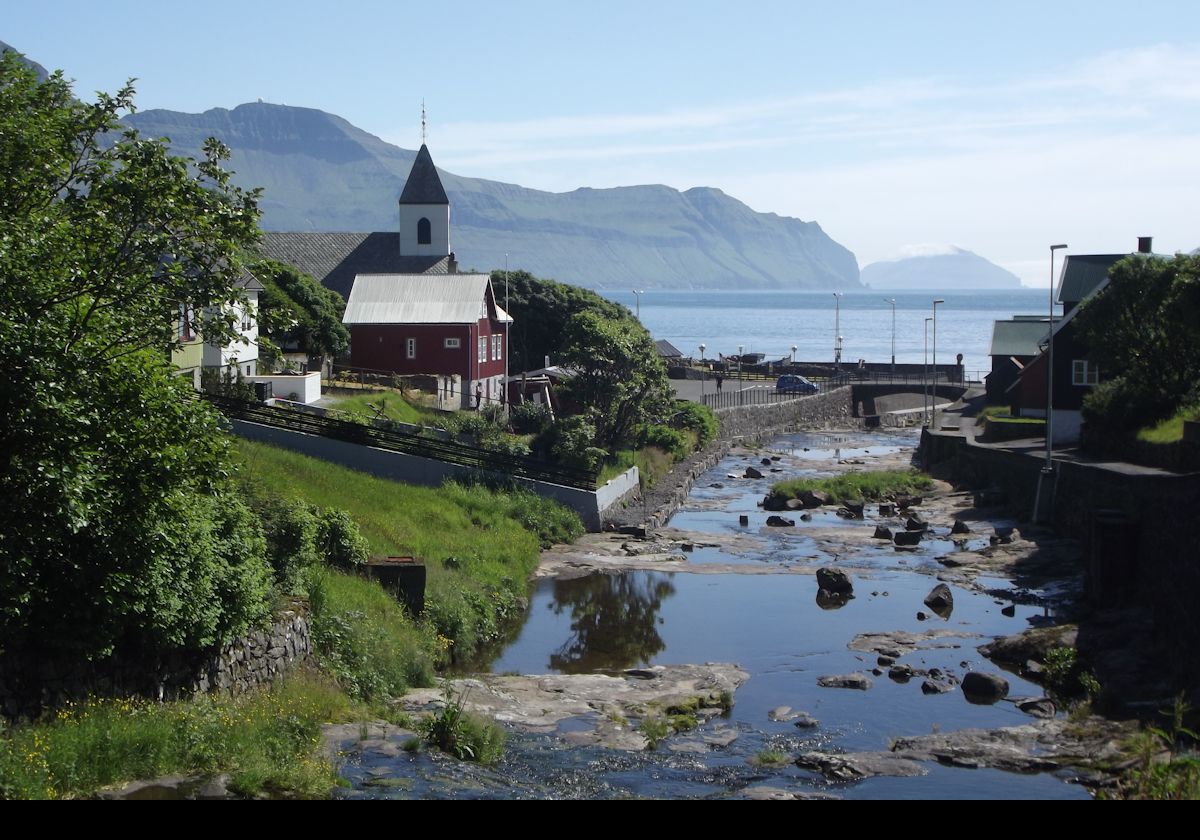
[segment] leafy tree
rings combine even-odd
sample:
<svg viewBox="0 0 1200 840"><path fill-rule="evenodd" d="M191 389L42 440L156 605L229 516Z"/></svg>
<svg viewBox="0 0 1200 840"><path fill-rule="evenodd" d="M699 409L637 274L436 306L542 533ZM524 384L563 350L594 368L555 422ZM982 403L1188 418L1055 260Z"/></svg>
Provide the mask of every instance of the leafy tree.
<svg viewBox="0 0 1200 840"><path fill-rule="evenodd" d="M1076 321L1081 338L1088 345L1092 360L1098 363L1104 381L1085 401L1084 412L1090 426L1097 427L1103 437L1117 438L1149 422L1168 416L1182 404L1200 399L1200 256L1180 254L1171 259L1133 255L1116 264L1110 271L1108 286L1083 304Z"/></svg>
<svg viewBox="0 0 1200 840"><path fill-rule="evenodd" d="M59 72L40 82L11 55L0 58L0 370L0 499L0 647L47 647L93 657L123 646L154 650L206 646L226 641L266 615L270 576L261 531L228 483L231 460L219 420L170 370L168 352L179 345L181 312L191 310L207 338L224 342L236 335L230 306L245 301L237 281L244 271L242 253L257 237L256 194L236 189L220 165L228 150L211 140L200 162L170 156L165 143L118 130L118 114L132 108L132 87L90 103L78 102Z"/></svg>
<svg viewBox="0 0 1200 840"><path fill-rule="evenodd" d="M584 311L571 318L566 327L564 346L562 352L563 364L575 370L577 375L568 383L568 395L585 408L586 414L596 431L596 445L611 451L621 444L631 442L639 426L656 423L668 416L673 394L664 366L650 335L639 323L630 319L611 320L594 311Z"/></svg>
<svg viewBox="0 0 1200 840"><path fill-rule="evenodd" d="M507 274L507 306L506 300L506 273L500 269L491 272L491 281L500 306L507 308L514 319L509 338L510 368L513 372L541 368L547 355L555 365L562 361L561 352L566 342L566 327L571 317L585 311L594 312L609 320L633 320L633 316L626 307L608 300L589 290L550 280L535 277L526 271L512 271Z"/></svg>
<svg viewBox="0 0 1200 840"><path fill-rule="evenodd" d="M265 287L259 298L259 326L266 338L278 346L294 342L313 360L319 357L340 355L348 349L350 336L341 319L345 309L345 301L338 293L322 286L313 278L289 265L265 259L252 266L255 276Z"/></svg>

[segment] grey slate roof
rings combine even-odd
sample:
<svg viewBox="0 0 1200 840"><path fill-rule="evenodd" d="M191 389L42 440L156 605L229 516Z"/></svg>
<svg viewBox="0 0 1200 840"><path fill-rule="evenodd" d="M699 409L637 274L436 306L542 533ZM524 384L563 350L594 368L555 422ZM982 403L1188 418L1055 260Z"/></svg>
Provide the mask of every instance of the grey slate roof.
<svg viewBox="0 0 1200 840"><path fill-rule="evenodd" d="M989 355L1004 357L1033 357L1039 353L1039 343L1044 341L1048 333L1047 319L1043 316L1039 319L1019 319L995 322Z"/></svg>
<svg viewBox="0 0 1200 840"><path fill-rule="evenodd" d="M660 357L667 358L682 358L682 353L676 347L666 340L657 340L655 343Z"/></svg>
<svg viewBox="0 0 1200 840"><path fill-rule="evenodd" d="M1104 254L1100 255L1067 255L1061 271L1057 299L1058 303L1077 303L1084 300L1096 291L1100 284L1107 277L1109 269L1118 261L1124 258L1129 254Z"/></svg>
<svg viewBox="0 0 1200 840"><path fill-rule="evenodd" d="M421 145L399 200L399 204L434 204L449 205L449 200L426 145Z"/></svg>
<svg viewBox="0 0 1200 840"><path fill-rule="evenodd" d="M311 275L325 286L348 298L357 274L448 274L448 256L400 257L399 232L352 233L348 232L265 232L261 248L263 256L289 264Z"/></svg>
<svg viewBox="0 0 1200 840"><path fill-rule="evenodd" d="M460 274L440 275L418 274L362 274L355 279L343 319L344 324L473 324L488 315L489 303L497 319L503 321L509 318L495 303L490 290L490 276L486 274Z"/></svg>

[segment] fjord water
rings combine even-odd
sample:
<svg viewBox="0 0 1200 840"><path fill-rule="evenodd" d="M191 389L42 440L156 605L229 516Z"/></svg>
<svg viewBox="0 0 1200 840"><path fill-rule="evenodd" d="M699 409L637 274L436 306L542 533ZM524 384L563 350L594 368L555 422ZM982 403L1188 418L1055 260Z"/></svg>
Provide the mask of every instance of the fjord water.
<svg viewBox="0 0 1200 840"><path fill-rule="evenodd" d="M1044 619L1047 607L1032 605L1041 593L1015 590L1010 580L982 579L974 589L951 584L956 605L949 618L916 618L940 568L935 558L951 548L945 541L929 540L916 551L899 553L889 546L839 540L836 529L872 529L872 521L845 522L826 510L788 529L764 528L766 514L757 505L773 479L812 472L805 464L889 453L915 444L913 433L791 434L772 443L772 451L787 455L788 471L763 480L731 480L729 474L744 471L745 457L730 456L701 478L672 526L717 535L740 530L759 538L762 548L745 554L700 545L689 557L697 572L637 571L538 581L526 619L509 644L481 670L522 674L614 672L654 664L733 662L750 672L729 715L704 724L699 733L733 728L739 736L731 745L697 752L674 752L670 739L653 752L632 753L589 747L569 747L553 736L512 732L505 759L490 770L428 754L367 758L343 771L362 795L441 797L729 797L753 784L836 795L845 798L1088 798L1086 790L1050 774L1024 775L926 765L926 776L831 783L793 766L760 769L752 760L763 749L781 752L887 750L891 738L973 727L1015 726L1031 721L1008 701L984 707L967 703L960 691L926 696L919 677L903 684L878 675L869 691L818 687L819 676L872 671L877 654L854 651L847 646L861 632L950 630L900 661L916 668L938 668L961 676L967 669L996 670L975 648L991 637L1016 632ZM814 575L788 569L829 563L843 565L853 577L856 597L838 610L817 605ZM807 712L821 722L814 730L769 720L770 710L783 705ZM1039 687L1007 673L1012 696L1040 695ZM700 572L703 564L753 565L752 574ZM408 778L402 790L372 787L373 779ZM751 517L749 530L737 525L739 513ZM1001 614L1005 605L1015 605L1014 617Z"/></svg>
<svg viewBox="0 0 1200 840"><path fill-rule="evenodd" d="M1046 314L1048 307L1047 290L1029 289L974 291L948 290L912 291L847 291L837 302L841 313L835 312L835 298L831 292L797 291L703 291L651 289L640 295L641 321L656 339L670 340L685 356L698 356L701 342L708 358L737 353L740 344L746 353L761 352L774 359L789 357L794 344L798 361L833 361L836 316L843 340L842 361L887 362L891 356L892 306L884 300L896 299L895 329L897 362L921 363L925 350L925 318L932 317L933 299L945 300L937 308L937 349L939 362L950 363L961 352L967 372L990 370L989 351L993 322L1017 314ZM631 290L600 290L602 295L635 310L639 307Z"/></svg>

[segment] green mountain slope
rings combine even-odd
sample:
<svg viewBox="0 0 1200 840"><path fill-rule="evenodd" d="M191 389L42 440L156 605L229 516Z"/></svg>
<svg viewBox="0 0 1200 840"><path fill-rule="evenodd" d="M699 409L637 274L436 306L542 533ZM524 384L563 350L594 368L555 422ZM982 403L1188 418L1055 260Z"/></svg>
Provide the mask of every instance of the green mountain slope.
<svg viewBox="0 0 1200 840"><path fill-rule="evenodd" d="M511 267L589 287L688 288L857 288L860 282L854 254L828 237L816 223L757 212L716 189L697 188L682 192L663 186L640 186L553 193L441 172L452 206L452 246L462 267L484 270L503 266L506 252ZM234 150L232 165L242 186L264 186L264 227L269 230L363 231L396 230L396 202L416 153L393 146L338 117L316 110L260 102L193 115L155 109L127 117L127 121L149 135L169 137L178 153L197 155L206 136L217 136Z"/></svg>

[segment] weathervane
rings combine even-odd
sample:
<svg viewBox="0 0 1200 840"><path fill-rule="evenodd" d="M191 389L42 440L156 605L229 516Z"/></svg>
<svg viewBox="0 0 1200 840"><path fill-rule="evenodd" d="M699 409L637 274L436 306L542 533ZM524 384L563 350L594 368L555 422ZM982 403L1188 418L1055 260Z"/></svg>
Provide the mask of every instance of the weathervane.
<svg viewBox="0 0 1200 840"><path fill-rule="evenodd" d="M425 101L422 99L421 126L421 139L422 145L426 144L427 135L426 126L426 114Z"/></svg>

